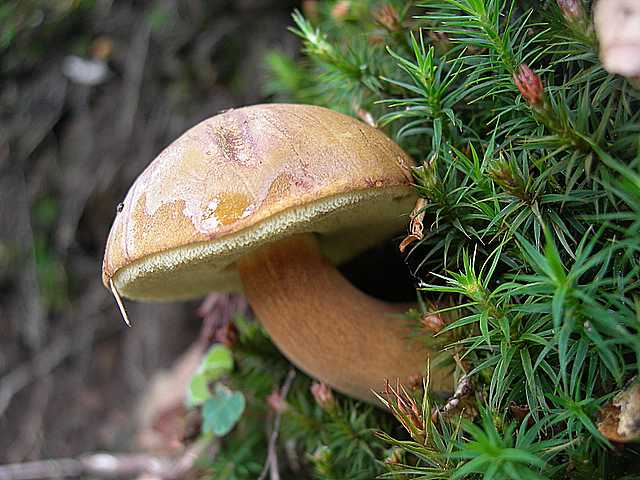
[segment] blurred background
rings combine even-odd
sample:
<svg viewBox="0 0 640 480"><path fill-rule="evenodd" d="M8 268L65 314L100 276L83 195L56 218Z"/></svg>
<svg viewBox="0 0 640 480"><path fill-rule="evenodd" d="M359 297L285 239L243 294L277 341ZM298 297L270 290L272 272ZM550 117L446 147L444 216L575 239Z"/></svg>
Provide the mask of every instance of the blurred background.
<svg viewBox="0 0 640 480"><path fill-rule="evenodd" d="M197 337L202 321L196 314L197 303L159 305L127 303L134 328L126 329L110 293L101 285L100 274L103 249L116 208L135 178L160 150L190 126L224 109L268 100L268 82L265 73L265 54L274 49L293 55L297 48L295 37L286 30L297 2L278 0L0 0L0 464L56 457L72 457L82 453L102 450L123 452L134 448L140 400L162 368L168 368Z"/></svg>

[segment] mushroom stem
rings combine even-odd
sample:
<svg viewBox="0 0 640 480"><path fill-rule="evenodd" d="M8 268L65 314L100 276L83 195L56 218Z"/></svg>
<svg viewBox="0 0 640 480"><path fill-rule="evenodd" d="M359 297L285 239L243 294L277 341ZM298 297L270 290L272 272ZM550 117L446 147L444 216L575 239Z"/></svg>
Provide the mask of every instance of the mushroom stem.
<svg viewBox="0 0 640 480"><path fill-rule="evenodd" d="M248 301L274 342L289 360L310 375L326 383L341 392L362 400L374 402L375 398L371 390L382 391L386 380L406 382L412 375L424 373L427 358L430 352L420 343L408 338L410 330L404 321L391 315L406 311L406 306L389 304L366 295L351 285L321 253L314 237L310 233L292 237L264 246L240 260L238 266ZM452 386L451 376L441 370L431 371L430 384L433 390L450 390Z"/></svg>

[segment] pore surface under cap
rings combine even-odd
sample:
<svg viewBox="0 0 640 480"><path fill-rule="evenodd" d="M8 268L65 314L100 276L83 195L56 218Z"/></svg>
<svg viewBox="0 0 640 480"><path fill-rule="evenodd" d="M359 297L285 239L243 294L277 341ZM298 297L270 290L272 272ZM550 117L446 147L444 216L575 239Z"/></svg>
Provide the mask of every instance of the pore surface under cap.
<svg viewBox="0 0 640 480"><path fill-rule="evenodd" d="M111 229L103 265L103 283L113 281L120 294L131 298L164 299L193 297L214 290L239 289L239 280L233 264L239 256L271 239L302 232L318 232L325 252L335 261L342 261L396 231L403 223L415 197L409 184L407 169L414 163L401 149L379 131L352 118L323 108L303 105L258 105L229 111L206 120L188 131L163 151L138 178L128 193Z"/></svg>

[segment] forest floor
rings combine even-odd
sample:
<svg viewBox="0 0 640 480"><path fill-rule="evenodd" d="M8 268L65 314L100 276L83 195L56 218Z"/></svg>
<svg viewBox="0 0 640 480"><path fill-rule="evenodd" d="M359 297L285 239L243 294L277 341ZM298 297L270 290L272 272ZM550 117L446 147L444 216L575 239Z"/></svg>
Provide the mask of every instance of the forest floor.
<svg viewBox="0 0 640 480"><path fill-rule="evenodd" d="M159 0L151 2L100 0L58 1L9 1L0 7L0 323L0 464L47 458L70 457L92 451L126 451L134 449L138 405L152 377L168 366L196 339L201 323L195 312L197 304L127 304L134 328L126 329L110 294L101 284L100 271L104 244L118 204L137 175L158 152L187 128L224 109L264 101L264 57L269 48L295 52L295 39L286 31L295 2L268 0Z"/></svg>

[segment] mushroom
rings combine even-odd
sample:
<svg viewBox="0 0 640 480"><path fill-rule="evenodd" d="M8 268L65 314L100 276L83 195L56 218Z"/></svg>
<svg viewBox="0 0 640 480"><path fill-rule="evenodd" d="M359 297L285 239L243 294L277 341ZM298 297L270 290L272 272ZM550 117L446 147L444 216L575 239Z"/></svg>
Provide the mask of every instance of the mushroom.
<svg viewBox="0 0 640 480"><path fill-rule="evenodd" d="M612 441L624 443L640 441L640 385L635 378L630 385L616 395L611 401L601 408L599 415L598 430L607 438Z"/></svg>
<svg viewBox="0 0 640 480"><path fill-rule="evenodd" d="M306 373L353 397L374 402L373 389L382 391L385 379L406 381L413 375L423 373L429 352L420 342L409 339L409 327L397 315L407 307L389 304L367 296L348 282L334 267L401 230L416 199L408 173L413 161L380 131L342 114L316 106L276 104L246 107L225 112L194 126L164 150L139 176L120 205L107 242L103 266L103 283L117 296L143 300L175 300L200 296L212 291L244 291L260 322L286 357ZM450 390L452 381L447 371L431 371L431 385L437 390Z"/></svg>
<svg viewBox="0 0 640 480"><path fill-rule="evenodd" d="M599 0L594 7L595 26L600 45L600 56L604 67L607 71L629 77L640 77L640 2L636 0Z"/></svg>

